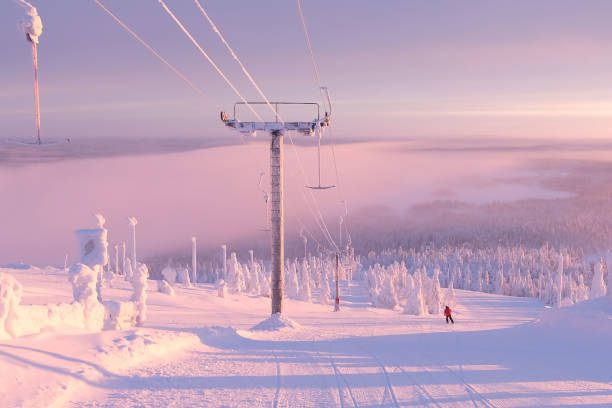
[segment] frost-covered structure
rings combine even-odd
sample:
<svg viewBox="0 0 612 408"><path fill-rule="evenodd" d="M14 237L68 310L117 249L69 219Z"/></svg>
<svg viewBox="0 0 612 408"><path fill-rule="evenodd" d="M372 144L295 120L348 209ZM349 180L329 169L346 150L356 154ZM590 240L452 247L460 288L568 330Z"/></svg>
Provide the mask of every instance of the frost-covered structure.
<svg viewBox="0 0 612 408"><path fill-rule="evenodd" d="M101 214L93 214L97 222L97 228L91 229L82 229L75 231L77 239L79 252L79 263L85 265L95 272L96 276L96 282L95 282L98 301L102 301L101 289L103 278L104 268L109 262L107 234L107 230L104 228L105 220Z"/></svg>
<svg viewBox="0 0 612 408"><path fill-rule="evenodd" d="M0 340L15 337L17 337L17 308L20 302L23 291L21 284L10 275L4 273L0 273Z"/></svg>

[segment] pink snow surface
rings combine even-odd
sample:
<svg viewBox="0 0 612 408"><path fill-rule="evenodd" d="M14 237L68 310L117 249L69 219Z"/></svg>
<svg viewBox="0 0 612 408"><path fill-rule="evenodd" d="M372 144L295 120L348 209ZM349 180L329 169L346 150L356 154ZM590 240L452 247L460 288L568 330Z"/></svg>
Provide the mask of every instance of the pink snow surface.
<svg viewBox="0 0 612 408"><path fill-rule="evenodd" d="M372 308L360 283L342 284L341 310L333 313L333 306L288 299L284 305L285 314L300 326L281 330L252 330L253 326L264 319L266 328L281 322L269 318L270 298L230 293L224 298L218 297L215 285L177 286L175 298L156 291L156 285L148 285L148 320L140 329L89 334L57 327L18 339L0 341L0 407L8 407L259 407L432 406L439 407L612 407L612 375L611 331L578 330L560 320L547 325L538 320L545 306L536 300L456 290L455 325L447 325L441 315L410 316L398 311ZM1 270L16 277L23 286L22 304L60 302L71 299L71 288L62 270ZM578 315L610 316L607 298L550 311L570 322ZM132 294L129 285L118 284L102 290L104 299L125 300Z"/></svg>

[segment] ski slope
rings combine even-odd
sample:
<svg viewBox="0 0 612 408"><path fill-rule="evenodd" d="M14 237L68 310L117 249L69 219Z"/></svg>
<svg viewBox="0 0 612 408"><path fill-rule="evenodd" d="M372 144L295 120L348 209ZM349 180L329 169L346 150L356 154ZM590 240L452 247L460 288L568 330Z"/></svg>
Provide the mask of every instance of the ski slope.
<svg viewBox="0 0 612 408"><path fill-rule="evenodd" d="M0 341L0 406L135 407L373 407L607 407L612 406L612 356L608 349L612 335L609 324L583 331L562 323L564 319L547 319L547 325L538 321L545 306L535 300L456 290L455 326L445 324L442 316L408 316L396 311L372 308L358 282L343 285L342 310L334 314L332 306L286 300L286 314L301 325L297 328L274 331L249 330L269 315L269 299L236 294L220 299L212 285L176 288L176 298L152 291L149 295L149 319L143 328L94 334L60 328L13 340ZM9 270L25 287L23 304L70 301L71 290L63 271L51 269ZM104 298L121 300L129 296L128 285L115 280L113 289L104 289ZM565 313L564 309L552 309L546 313Z"/></svg>

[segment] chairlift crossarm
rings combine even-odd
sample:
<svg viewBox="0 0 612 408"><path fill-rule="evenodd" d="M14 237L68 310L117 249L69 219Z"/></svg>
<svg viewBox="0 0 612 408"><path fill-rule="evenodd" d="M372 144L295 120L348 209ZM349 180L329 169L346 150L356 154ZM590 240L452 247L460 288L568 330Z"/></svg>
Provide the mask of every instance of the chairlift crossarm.
<svg viewBox="0 0 612 408"><path fill-rule="evenodd" d="M307 136L314 136L318 129L331 125L331 102L328 94L329 112L325 111L325 116L321 117L321 107L319 103L313 102L264 102L260 101L250 102L238 102L234 103L233 119L225 112L221 112L221 119L226 126L233 128L242 133L246 133L255 136L258 131L274 132L277 131L297 131ZM237 117L237 105L274 105L275 121L266 122L248 121L240 121ZM279 112L279 105L305 105L316 106L317 110L317 116L312 121L284 122L280 121ZM325 91L328 92L325 87Z"/></svg>

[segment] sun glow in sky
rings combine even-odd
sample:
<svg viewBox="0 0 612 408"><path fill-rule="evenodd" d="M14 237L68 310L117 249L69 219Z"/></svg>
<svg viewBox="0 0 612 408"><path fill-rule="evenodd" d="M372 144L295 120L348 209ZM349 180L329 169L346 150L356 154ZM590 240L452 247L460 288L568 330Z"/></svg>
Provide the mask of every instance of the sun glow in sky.
<svg viewBox="0 0 612 408"><path fill-rule="evenodd" d="M334 128L338 137L370 139L428 136L473 136L555 138L609 137L612 125L612 1L603 0L581 2L565 0L513 1L340 1L304 0L303 6L323 83L330 88L335 104ZM33 0L45 27L39 46L42 134L47 137L131 136L172 137L215 137L227 132L218 120L219 110L230 110L237 97L155 1L104 0L104 4L207 94L206 98L196 93L90 0L53 2ZM201 3L269 98L277 100L317 101L318 93L295 2L275 0L252 2L228 0ZM30 48L17 28L24 9L11 2L0 3L0 137L29 137L33 132L33 96ZM168 5L248 99L261 100L192 1L167 0Z"/></svg>

